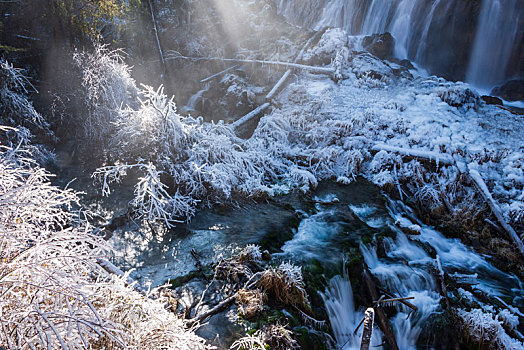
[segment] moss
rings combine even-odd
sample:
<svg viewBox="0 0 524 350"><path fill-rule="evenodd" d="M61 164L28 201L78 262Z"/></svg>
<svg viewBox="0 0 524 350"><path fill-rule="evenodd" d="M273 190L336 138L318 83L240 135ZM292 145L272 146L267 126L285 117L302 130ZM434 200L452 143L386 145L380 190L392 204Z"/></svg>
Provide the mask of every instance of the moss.
<svg viewBox="0 0 524 350"><path fill-rule="evenodd" d="M314 331L307 327L301 326L300 327L296 327L292 329L299 344L302 349L307 350L311 349L312 350L327 350L326 341L320 332Z"/></svg>
<svg viewBox="0 0 524 350"><path fill-rule="evenodd" d="M18 48L7 45L0 45L0 51L4 51L5 53L20 52L24 52L28 50L24 48Z"/></svg>
<svg viewBox="0 0 524 350"><path fill-rule="evenodd" d="M202 278L209 279L213 274L213 270L211 265L206 265L200 270L196 270L192 271L185 275L174 278L169 280L167 284L169 284L171 289L174 289L182 286L187 283L196 278Z"/></svg>

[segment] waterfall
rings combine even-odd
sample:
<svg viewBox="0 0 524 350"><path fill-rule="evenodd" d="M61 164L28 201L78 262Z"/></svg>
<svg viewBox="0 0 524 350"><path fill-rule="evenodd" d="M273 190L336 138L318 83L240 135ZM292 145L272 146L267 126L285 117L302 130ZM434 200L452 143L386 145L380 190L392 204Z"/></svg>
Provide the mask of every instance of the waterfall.
<svg viewBox="0 0 524 350"><path fill-rule="evenodd" d="M506 69L510 59L514 46L518 39L522 40L522 31L519 38L519 30L524 24L524 16L522 13L522 0L483 0L479 20L479 24L467 74L467 81L476 86L486 88L490 88L504 81L507 77Z"/></svg>
<svg viewBox="0 0 524 350"><path fill-rule="evenodd" d="M360 322L364 317L364 309L359 310L355 309L352 288L350 281L346 273L341 276L336 276L330 280L329 286L322 295L336 341L337 349L348 350L356 350L360 349L363 328L361 326L356 334L354 332ZM373 331L371 343L374 349L383 349L380 345L382 336L380 331L377 326Z"/></svg>
<svg viewBox="0 0 524 350"><path fill-rule="evenodd" d="M181 108L181 112L186 113L194 112L197 102L201 99L204 92L208 91L210 86L209 83L206 83L205 87L190 97L186 105Z"/></svg>
<svg viewBox="0 0 524 350"><path fill-rule="evenodd" d="M351 210L362 220L373 227L386 227L395 232L396 238L384 237L383 244L385 257L378 258L376 246L360 244L360 250L370 271L378 280L383 288L404 297L415 297L410 302L417 306L418 311L414 312L400 303L394 304L398 312L390 321L392 325L399 348L405 350L416 350L423 328L427 328L433 315L443 312L440 303L441 296L438 291L437 282L431 272L435 267L435 260L422 247L421 243L431 245L440 257L444 271L450 275L467 273L474 280L475 288L495 297L511 299L516 307L522 307L524 300L523 296L524 287L517 277L500 271L480 255L460 242L460 240L447 238L433 228L420 223L420 235L408 237L392 222L407 220L405 216L409 209L400 201L388 200L389 214L392 220L377 221L376 214L369 206L350 206ZM364 308L357 309L354 304L353 293L347 275L333 277L322 295L338 348L346 350L359 348L361 334L352 334L364 314ZM372 341L372 345L381 343L382 336L379 332Z"/></svg>
<svg viewBox="0 0 524 350"><path fill-rule="evenodd" d="M514 76L524 75L524 69L521 63L524 58L523 42L524 38L524 0L482 0L481 7L474 1L452 0L306 0L302 1L290 0L275 0L279 13L285 16L290 22L314 29L330 26L343 28L351 35L370 35L376 33L390 32L395 39L395 56L412 60L432 73L456 80L465 80L478 87L490 87Z"/></svg>
<svg viewBox="0 0 524 350"><path fill-rule="evenodd" d="M441 0L437 0L433 2L431 9L425 21L425 25L422 33L416 53L415 57L415 61L420 62L424 61L423 60L423 56L427 46L426 44L429 31L432 22L433 16L438 5L440 4Z"/></svg>

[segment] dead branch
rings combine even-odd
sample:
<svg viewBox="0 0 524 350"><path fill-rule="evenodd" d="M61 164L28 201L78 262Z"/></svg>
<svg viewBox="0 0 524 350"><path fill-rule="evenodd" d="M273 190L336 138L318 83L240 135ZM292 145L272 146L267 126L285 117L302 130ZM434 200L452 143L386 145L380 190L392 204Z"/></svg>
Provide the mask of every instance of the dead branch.
<svg viewBox="0 0 524 350"><path fill-rule="evenodd" d="M381 308L377 308L376 313L378 319L378 323L380 328L384 334L387 342L393 350L399 350L395 337L390 325L384 312ZM369 270L365 268L363 275L365 282L367 288L369 293L372 300L379 300L375 284L371 277Z"/></svg>
<svg viewBox="0 0 524 350"><path fill-rule="evenodd" d="M418 307L415 305L405 300L408 298L400 298L395 295L395 294L388 291L382 288L377 286L377 288L378 290L386 295L391 298L397 298L399 302L410 308L416 312L417 310L418 312Z"/></svg>
<svg viewBox="0 0 524 350"><path fill-rule="evenodd" d="M373 308L368 308L365 313L365 317L364 324L363 333L362 337L360 350L369 350L372 334L373 330L374 316L375 313Z"/></svg>
<svg viewBox="0 0 524 350"><path fill-rule="evenodd" d="M447 290L444 279L444 273L439 255L437 255L436 258L437 263L437 267L439 274L441 284L441 288L443 296L445 297L447 310L451 310L450 304L448 296Z"/></svg>
<svg viewBox="0 0 524 350"><path fill-rule="evenodd" d="M469 174L472 180L474 181L482 196L487 202L491 210L501 225L502 227L514 242L521 253L524 254L524 245L522 241L511 226L506 222L497 204L493 198L486 184L477 170L469 169Z"/></svg>

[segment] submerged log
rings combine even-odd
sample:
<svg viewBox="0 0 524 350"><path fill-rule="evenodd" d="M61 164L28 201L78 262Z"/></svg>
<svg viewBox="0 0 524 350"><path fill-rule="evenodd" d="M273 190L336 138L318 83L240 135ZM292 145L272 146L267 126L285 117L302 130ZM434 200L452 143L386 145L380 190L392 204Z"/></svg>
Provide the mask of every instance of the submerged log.
<svg viewBox="0 0 524 350"><path fill-rule="evenodd" d="M469 169L469 174L471 178L477 186L482 196L487 202L491 210L499 222L502 227L514 242L521 253L524 254L524 245L522 241L511 226L505 220L500 209L490 193L488 188L478 171L473 169Z"/></svg>
<svg viewBox="0 0 524 350"><path fill-rule="evenodd" d="M361 343L360 350L369 350L372 335L374 319L374 315L375 313L373 308L368 308L365 313L365 318L364 322L363 333Z"/></svg>
<svg viewBox="0 0 524 350"><path fill-rule="evenodd" d="M378 320L378 324L383 333L386 338L386 340L392 350L399 350L394 334L388 321L387 317L382 309L377 307L376 311L376 315ZM376 290L376 286L374 282L368 269L366 267L363 273L364 280L370 296L372 300L379 300L378 294Z"/></svg>

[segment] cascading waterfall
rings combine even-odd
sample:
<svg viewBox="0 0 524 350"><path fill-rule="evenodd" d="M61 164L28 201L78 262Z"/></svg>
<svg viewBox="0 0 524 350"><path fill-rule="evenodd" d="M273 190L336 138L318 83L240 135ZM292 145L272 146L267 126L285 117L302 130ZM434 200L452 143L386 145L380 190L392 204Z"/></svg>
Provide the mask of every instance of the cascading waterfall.
<svg viewBox="0 0 524 350"><path fill-rule="evenodd" d="M312 0L306 1L276 0L278 11L293 23L315 29L330 26L343 28L351 35L370 35L376 33L390 32L395 38L395 56L402 59L407 58L428 69L433 73L460 80L465 80L478 87L491 87L514 76L524 75L523 68L518 63L522 56L521 50L524 34L524 0L483 0L481 8L473 2L432 0L423 1L415 0Z"/></svg>
<svg viewBox="0 0 524 350"><path fill-rule="evenodd" d="M194 112L195 110L196 105L198 102L202 97L203 93L209 90L210 84L206 83L205 87L190 97L186 105L181 108L182 113L187 113Z"/></svg>
<svg viewBox="0 0 524 350"><path fill-rule="evenodd" d="M364 309L359 310L355 308L352 289L348 276L344 273L343 276L336 276L332 278L326 291L321 295L323 299L328 313L331 326L332 326L337 348L344 350L359 350L363 331L361 326L358 333L353 333L364 316ZM382 337L380 330L376 329L372 333L371 345L377 350L381 349Z"/></svg>
<svg viewBox="0 0 524 350"><path fill-rule="evenodd" d="M524 288L518 278L504 273L496 268L482 257L464 245L457 239L449 239L431 227L420 224L420 235L408 238L393 222L401 221L411 224L404 216L408 210L401 202L389 201L390 220L378 220L372 207L358 207L350 206L351 210L363 221L372 227L388 227L397 234L395 238L383 238L385 258L379 258L374 247L361 244L360 249L370 271L379 281L384 288L403 297L415 297L409 301L418 307L418 311L410 314L411 309L399 303L395 304L398 313L390 320L400 349L407 350L417 348L417 342L423 329L428 327L428 323L432 315L442 312L440 305L440 295L437 288L437 282L430 272L435 265L435 260L416 241L431 245L439 256L446 274L468 275L475 280L476 288L492 296L511 299L514 306L522 307L524 302L523 294ZM364 313L364 309L355 309L350 283L346 275L333 277L325 293L322 295L338 346L344 350L359 349L361 334L353 334ZM379 332L373 341L378 345L382 336Z"/></svg>
<svg viewBox="0 0 524 350"><path fill-rule="evenodd" d="M467 81L474 85L485 88L489 88L504 81L507 77L506 69L515 44L522 40L522 31L521 27L524 26L524 16L522 12L522 0L483 0L481 10L478 29L467 75Z"/></svg>

